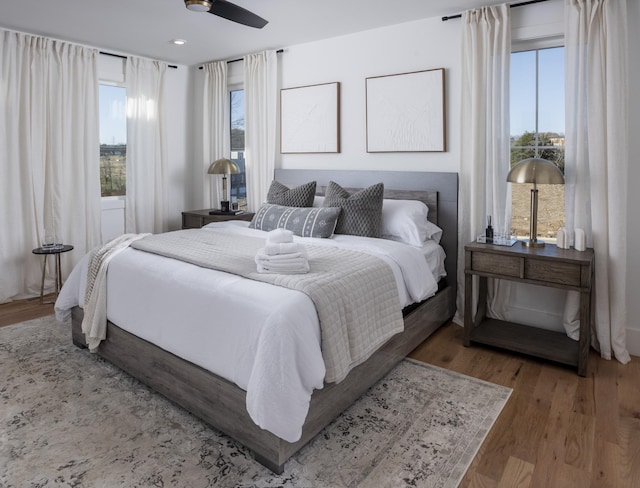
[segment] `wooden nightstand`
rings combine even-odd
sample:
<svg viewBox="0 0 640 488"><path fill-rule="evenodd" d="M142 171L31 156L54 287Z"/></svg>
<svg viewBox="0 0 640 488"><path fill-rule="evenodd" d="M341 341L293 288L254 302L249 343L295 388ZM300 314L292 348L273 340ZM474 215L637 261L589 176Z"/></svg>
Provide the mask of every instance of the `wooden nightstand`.
<svg viewBox="0 0 640 488"><path fill-rule="evenodd" d="M245 212L233 215L217 214L210 215L209 213L211 209L201 209L203 210L186 211L182 213L182 229L195 228L200 228L205 225L212 222L219 222L231 220L238 220L251 221L254 215L252 212Z"/></svg>
<svg viewBox="0 0 640 488"><path fill-rule="evenodd" d="M472 342L499 347L577 367L579 376L585 376L590 345L590 329L592 313L592 298L594 266L594 252L592 248L582 252L571 249L560 249L550 243L541 248L528 248L520 242L510 247L473 242L465 246L465 304L464 345L469 346ZM578 343L567 337L564 332L551 331L486 317L487 281L488 277L577 291L580 293L580 339ZM479 290L478 309L475 319L472 315L473 275L479 275Z"/></svg>

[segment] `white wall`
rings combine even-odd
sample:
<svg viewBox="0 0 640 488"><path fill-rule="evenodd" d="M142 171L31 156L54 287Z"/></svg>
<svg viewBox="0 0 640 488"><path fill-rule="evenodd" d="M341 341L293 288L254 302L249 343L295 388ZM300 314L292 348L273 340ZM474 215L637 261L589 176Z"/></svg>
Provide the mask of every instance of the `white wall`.
<svg viewBox="0 0 640 488"><path fill-rule="evenodd" d="M630 53L629 59L630 69L629 91L631 95L630 108L629 153L628 201L627 272L627 346L630 353L640 357L640 302L639 298L640 282L640 259L637 252L638 247L636 244L640 242L640 193L637 188L640 181L640 120L640 100L637 94L637 88L640 84L640 57L637 52L637 48L640 44L640 2L636 0L628 0L628 29Z"/></svg>
<svg viewBox="0 0 640 488"><path fill-rule="evenodd" d="M432 18L321 41L288 47L281 55L281 87L286 88L329 82L340 82L341 154L282 154L276 166L284 168L309 168L377 170L436 171L459 171L460 55L460 41L459 21L442 22L439 18ZM445 68L445 87L447 151L432 153L366 153L365 82L366 77L424 70L433 68Z"/></svg>

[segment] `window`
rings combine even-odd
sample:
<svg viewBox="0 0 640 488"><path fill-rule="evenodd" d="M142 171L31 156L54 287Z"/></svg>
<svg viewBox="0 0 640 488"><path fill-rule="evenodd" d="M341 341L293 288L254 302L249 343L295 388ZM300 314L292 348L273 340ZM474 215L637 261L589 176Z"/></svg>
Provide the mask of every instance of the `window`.
<svg viewBox="0 0 640 488"><path fill-rule="evenodd" d="M99 87L99 114L100 136L100 163L101 197L126 195L126 89L121 86L106 85L102 84Z"/></svg>
<svg viewBox="0 0 640 488"><path fill-rule="evenodd" d="M231 152L230 159L235 162L238 167L239 172L230 176L230 201L233 208L237 208L243 210L247 209L245 160L244 156L245 150L245 134L244 89L230 90L230 116Z"/></svg>
<svg viewBox="0 0 640 488"><path fill-rule="evenodd" d="M512 53L511 58L510 112L511 136L511 167L525 158L538 157L554 162L564 174L564 47L553 48L537 49ZM538 224L538 238L554 239L558 228L564 226L564 185L538 185L539 195ZM531 184L512 184L512 233L518 236L529 235L530 199Z"/></svg>

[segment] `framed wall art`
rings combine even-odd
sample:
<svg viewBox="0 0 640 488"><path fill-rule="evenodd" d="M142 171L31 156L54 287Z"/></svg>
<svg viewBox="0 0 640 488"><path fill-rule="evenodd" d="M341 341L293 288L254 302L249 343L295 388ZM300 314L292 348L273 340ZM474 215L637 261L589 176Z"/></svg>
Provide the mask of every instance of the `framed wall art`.
<svg viewBox="0 0 640 488"><path fill-rule="evenodd" d="M367 152L446 152L444 68L428 70L366 78L366 124Z"/></svg>
<svg viewBox="0 0 640 488"><path fill-rule="evenodd" d="M280 96L280 121L281 153L340 153L340 82L333 82L321 84L281 89Z"/></svg>

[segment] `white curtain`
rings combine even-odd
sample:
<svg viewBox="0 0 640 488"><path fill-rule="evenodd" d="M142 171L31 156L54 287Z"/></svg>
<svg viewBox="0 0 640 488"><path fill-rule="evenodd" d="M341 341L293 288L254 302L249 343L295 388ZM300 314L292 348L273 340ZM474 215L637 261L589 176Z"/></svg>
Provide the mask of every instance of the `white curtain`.
<svg viewBox="0 0 640 488"><path fill-rule="evenodd" d="M203 117L203 138L201 170L203 186L203 208L219 208L219 201L223 200L221 178L216 175L208 175L207 171L211 163L220 158L228 158L230 154L230 136L229 93L227 83L227 61L205 63L204 68Z"/></svg>
<svg viewBox="0 0 640 488"><path fill-rule="evenodd" d="M611 359L612 353L623 364L630 360L626 347L626 250L628 147L628 93L626 0L565 0L566 91L565 186L566 225L569 229L584 228L588 246L595 249L595 344L603 358ZM565 313L565 328L571 337L577 338L579 334L578 294L571 292Z"/></svg>
<svg viewBox="0 0 640 488"><path fill-rule="evenodd" d="M248 210L255 210L265 201L269 186L273 179L275 164L276 146L277 102L278 97L277 74L277 55L275 51L267 51L245 56L244 60L245 80L245 134L247 189Z"/></svg>
<svg viewBox="0 0 640 488"><path fill-rule="evenodd" d="M158 233L167 230L167 167L165 141L166 137L165 130L163 93L164 89L164 80L167 67L166 63L129 56L126 62L127 112L127 141L125 231L129 233L140 233L145 232Z"/></svg>
<svg viewBox="0 0 640 488"><path fill-rule="evenodd" d="M100 243L101 223L100 202L97 51L72 44L40 37L0 30L0 205L3 210L0 215L0 303L39 294L43 259L30 252L40 246L45 233L56 235L63 243L74 245L74 250L64 254L61 260L63 279L79 259L89 250ZM45 293L52 291L54 282L53 260L49 258Z"/></svg>
<svg viewBox="0 0 640 488"><path fill-rule="evenodd" d="M491 216L494 232L508 231L511 219L511 196L506 180L510 163L509 88L511 40L510 9L506 3L498 6L485 7L464 12L462 16L463 31L462 38L462 94L461 161L459 203L459 219L458 288L456 322L463 323L464 301L464 245L484 233L488 216ZM500 318L508 297L509 282L498 282L489 288L489 312Z"/></svg>

